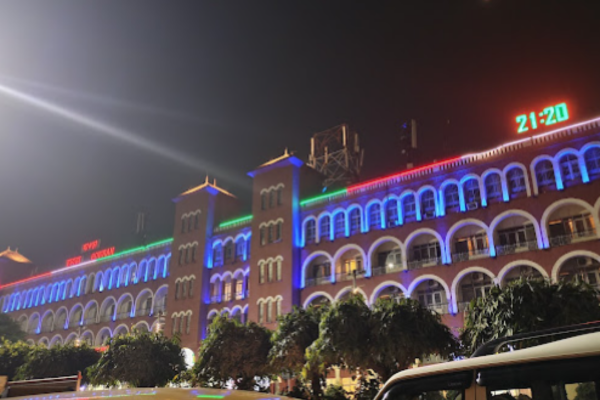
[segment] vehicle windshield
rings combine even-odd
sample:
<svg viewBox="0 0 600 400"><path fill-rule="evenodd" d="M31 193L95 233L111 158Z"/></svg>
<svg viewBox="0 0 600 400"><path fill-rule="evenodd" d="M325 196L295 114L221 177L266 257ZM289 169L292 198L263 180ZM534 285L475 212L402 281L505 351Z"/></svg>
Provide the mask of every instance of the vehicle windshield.
<svg viewBox="0 0 600 400"><path fill-rule="evenodd" d="M384 400L464 400L464 392L471 384L473 377L472 371L453 373L432 377L414 379L400 382L392 387L384 396Z"/></svg>

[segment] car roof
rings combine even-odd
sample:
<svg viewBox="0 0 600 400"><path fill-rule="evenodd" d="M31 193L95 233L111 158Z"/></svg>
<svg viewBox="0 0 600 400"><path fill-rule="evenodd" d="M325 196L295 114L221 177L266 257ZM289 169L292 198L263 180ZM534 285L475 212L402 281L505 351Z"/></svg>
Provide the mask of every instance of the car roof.
<svg viewBox="0 0 600 400"><path fill-rule="evenodd" d="M173 388L134 388L130 389L100 390L87 391L54 393L50 394L42 394L10 398L11 400L15 399L28 400L69 400L106 399L117 397L121 400L135 399L138 400L193 400L201 399L208 400L232 400L291 399L284 396L277 396L266 393L250 391L236 390L229 390L198 388L187 389Z"/></svg>
<svg viewBox="0 0 600 400"><path fill-rule="evenodd" d="M573 358L600 355L600 332L595 332L524 349L505 353L490 355L443 363L422 367L404 370L396 374L389 379L374 400L379 400L384 392L396 383L406 380L428 376L457 372L465 370L472 370L513 364L564 358Z"/></svg>

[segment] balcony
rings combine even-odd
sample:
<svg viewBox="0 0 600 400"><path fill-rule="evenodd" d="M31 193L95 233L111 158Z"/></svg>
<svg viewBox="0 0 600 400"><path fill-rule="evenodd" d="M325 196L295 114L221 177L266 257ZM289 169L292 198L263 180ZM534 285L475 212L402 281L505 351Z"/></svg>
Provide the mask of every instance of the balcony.
<svg viewBox="0 0 600 400"><path fill-rule="evenodd" d="M372 275L375 276L379 276L391 273L398 272L403 270L403 266L401 265L393 265L392 267L388 266L378 266L373 268Z"/></svg>
<svg viewBox="0 0 600 400"><path fill-rule="evenodd" d="M306 285L304 286L308 287L322 285L326 284L331 282L330 277L326 276L322 277L320 277L310 278L306 279Z"/></svg>
<svg viewBox="0 0 600 400"><path fill-rule="evenodd" d="M477 249L466 252L458 253L452 253L452 261L455 262L467 261L471 259L475 259L485 257L485 256L489 256L489 248L484 248L486 249Z"/></svg>
<svg viewBox="0 0 600 400"><path fill-rule="evenodd" d="M154 308L154 313L156 314L160 314L166 312L166 305L164 304L160 304L162 305L156 305Z"/></svg>
<svg viewBox="0 0 600 400"><path fill-rule="evenodd" d="M210 304L216 304L221 302L220 296L219 295L215 295L210 297Z"/></svg>
<svg viewBox="0 0 600 400"><path fill-rule="evenodd" d="M436 312L440 314L447 314L448 312L448 303L439 303L437 304L431 304L425 305L423 306L431 311L432 311Z"/></svg>
<svg viewBox="0 0 600 400"><path fill-rule="evenodd" d="M131 316L131 312L129 311L125 311L127 312L121 312L117 314L116 319L119 320L123 320L129 318Z"/></svg>
<svg viewBox="0 0 600 400"><path fill-rule="evenodd" d="M439 257L432 257L434 258L429 258L409 261L408 264L408 270L421 269L419 268L434 266L443 264L442 263L442 259Z"/></svg>
<svg viewBox="0 0 600 400"><path fill-rule="evenodd" d="M84 321L84 325L92 325L97 323L97 320L95 316L94 317L90 317L85 319Z"/></svg>
<svg viewBox="0 0 600 400"><path fill-rule="evenodd" d="M504 245L500 245L496 246L496 253L498 256L518 253L520 252L538 250L538 244L536 240L532 240L530 241L522 242L511 244Z"/></svg>
<svg viewBox="0 0 600 400"><path fill-rule="evenodd" d="M244 298L244 296L242 292L237 292L239 293L235 293L235 300L243 300Z"/></svg>
<svg viewBox="0 0 600 400"><path fill-rule="evenodd" d="M55 330L54 327L55 326L42 326L40 333L44 333L53 332Z"/></svg>
<svg viewBox="0 0 600 400"><path fill-rule="evenodd" d="M151 312L151 309L149 308L141 308L143 309L136 310L135 316L138 317L145 316L149 316Z"/></svg>
<svg viewBox="0 0 600 400"><path fill-rule="evenodd" d="M591 229L590 230L578 231L562 235L550 237L550 247L556 247L571 244L572 242L576 242L592 238L596 236L595 230Z"/></svg>

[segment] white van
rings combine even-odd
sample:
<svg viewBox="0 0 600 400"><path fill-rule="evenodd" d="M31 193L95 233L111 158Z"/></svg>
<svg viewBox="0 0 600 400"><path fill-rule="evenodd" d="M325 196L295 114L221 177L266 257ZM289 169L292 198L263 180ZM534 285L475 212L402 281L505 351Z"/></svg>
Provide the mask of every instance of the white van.
<svg viewBox="0 0 600 400"><path fill-rule="evenodd" d="M561 333L574 334L572 327L542 332L494 341L478 350L472 358L402 371L390 378L374 400L600 400L600 332L589 332L597 329L597 324L576 329L577 335L552 342L528 348L497 354L498 349L522 340L556 336Z"/></svg>

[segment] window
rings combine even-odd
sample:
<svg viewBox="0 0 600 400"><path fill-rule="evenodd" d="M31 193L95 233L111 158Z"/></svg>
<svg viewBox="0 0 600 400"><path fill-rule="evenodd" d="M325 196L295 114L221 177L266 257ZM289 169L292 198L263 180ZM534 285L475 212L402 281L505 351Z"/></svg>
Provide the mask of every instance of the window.
<svg viewBox="0 0 600 400"><path fill-rule="evenodd" d="M403 217L405 222L415 220L416 216L416 206L415 199L414 195L411 194L406 196L402 199L402 207Z"/></svg>
<svg viewBox="0 0 600 400"><path fill-rule="evenodd" d="M550 187L555 184L555 176L553 164L550 160L543 160L537 163L535 167L535 171L537 183L539 188Z"/></svg>
<svg viewBox="0 0 600 400"><path fill-rule="evenodd" d="M225 280L224 289L224 300L227 301L231 301L232 299L232 283L230 279L226 281Z"/></svg>
<svg viewBox="0 0 600 400"><path fill-rule="evenodd" d="M261 200L261 210L266 210L266 193L264 192L260 194Z"/></svg>
<svg viewBox="0 0 600 400"><path fill-rule="evenodd" d="M282 205L282 197L283 187L282 189L281 187L277 189L277 204L278 206Z"/></svg>
<svg viewBox="0 0 600 400"><path fill-rule="evenodd" d="M261 227L260 228L260 233L259 231L260 237L260 242L261 246L264 246L266 243L266 231L265 233L266 228L267 227L263 226Z"/></svg>
<svg viewBox="0 0 600 400"><path fill-rule="evenodd" d="M272 322L273 302L274 301L270 300L267 303L267 309L266 322L268 323Z"/></svg>
<svg viewBox="0 0 600 400"><path fill-rule="evenodd" d="M195 262L196 260L196 251L198 246L195 243L191 248L191 258L192 262Z"/></svg>
<svg viewBox="0 0 600 400"><path fill-rule="evenodd" d="M444 190L444 197L445 207L446 211L451 210L458 210L460 206L460 197L459 192L458 185L454 184L448 184Z"/></svg>
<svg viewBox="0 0 600 400"><path fill-rule="evenodd" d="M243 299L243 278L239 277L236 281L235 294L236 292L236 299Z"/></svg>
<svg viewBox="0 0 600 400"><path fill-rule="evenodd" d="M251 238L250 235L246 241L245 249L246 253L246 259L248 259L250 258L251 246Z"/></svg>
<svg viewBox="0 0 600 400"><path fill-rule="evenodd" d="M396 199L389 199L386 204L386 223L388 227L393 227L398 225L398 204Z"/></svg>
<svg viewBox="0 0 600 400"><path fill-rule="evenodd" d="M436 208L435 195L432 190L425 190L421 195L421 211L423 219L427 219L434 218L436 214Z"/></svg>
<svg viewBox="0 0 600 400"><path fill-rule="evenodd" d="M191 326L191 322L192 316L193 315L189 314L187 316L186 332L186 334L189 334L190 332Z"/></svg>
<svg viewBox="0 0 600 400"><path fill-rule="evenodd" d="M521 168L512 168L507 172L508 185L509 191L512 196L525 191L526 190L525 177L523 172Z"/></svg>
<svg viewBox="0 0 600 400"><path fill-rule="evenodd" d="M455 239L454 243L455 255L461 255L468 260L470 254L471 255L486 254L488 250L489 246L487 235L485 232L480 232L470 236L458 238ZM463 259L459 256L457 262Z"/></svg>
<svg viewBox="0 0 600 400"><path fill-rule="evenodd" d="M264 302L260 302L258 306L259 316L259 322L261 325L264 321Z"/></svg>
<svg viewBox="0 0 600 400"><path fill-rule="evenodd" d="M280 221L281 222L277 222L275 226L275 241L279 242L282 238L282 222Z"/></svg>
<svg viewBox="0 0 600 400"><path fill-rule="evenodd" d="M179 328L178 332L180 333L184 332L184 327L185 317L183 316L181 316L179 320Z"/></svg>
<svg viewBox="0 0 600 400"><path fill-rule="evenodd" d="M172 335L176 333L176 326L177 320L175 316L173 316L172 319L172 326L171 333Z"/></svg>
<svg viewBox="0 0 600 400"><path fill-rule="evenodd" d="M181 296L184 300L187 296L187 281L183 280L185 281L182 281L180 287L181 285Z"/></svg>
<svg viewBox="0 0 600 400"><path fill-rule="evenodd" d="M198 212L194 217L194 229L198 229L199 227L199 219L200 215Z"/></svg>
<svg viewBox="0 0 600 400"><path fill-rule="evenodd" d="M356 208L353 208L350 212L350 234L353 235L361 232L361 214L360 209Z"/></svg>
<svg viewBox="0 0 600 400"><path fill-rule="evenodd" d="M270 191L269 194L269 208L273 208L275 205L275 193L272 191Z"/></svg>
<svg viewBox="0 0 600 400"><path fill-rule="evenodd" d="M194 278L191 278L188 283L188 296L191 297L193 296L194 282Z"/></svg>
<svg viewBox="0 0 600 400"><path fill-rule="evenodd" d="M370 206L368 210L369 222L369 228L370 230L374 229L378 229L381 228L381 206L377 203L375 203Z"/></svg>
<svg viewBox="0 0 600 400"><path fill-rule="evenodd" d="M273 243L274 234L273 229L274 231L274 226L272 225L268 225L267 230L268 235L267 242L269 243Z"/></svg>
<svg viewBox="0 0 600 400"><path fill-rule="evenodd" d="M331 229L331 223L330 218L329 216L325 216L320 219L319 224L320 224L319 229L320 240L326 239L330 239Z"/></svg>
<svg viewBox="0 0 600 400"><path fill-rule="evenodd" d="M273 261L269 261L268 265L268 269L267 280L269 282L273 282Z"/></svg>
<svg viewBox="0 0 600 400"><path fill-rule="evenodd" d="M413 246L412 250L413 256L413 261L425 261L437 259L441 258L441 251L440 247L439 242L436 241L434 242L418 245Z"/></svg>
<svg viewBox="0 0 600 400"><path fill-rule="evenodd" d="M222 266L223 264L223 260L222 245L219 243L213 247L213 265L216 266Z"/></svg>
<svg viewBox="0 0 600 400"><path fill-rule="evenodd" d="M468 179L464 184L465 201L467 204L467 208L469 208L469 205L475 205L475 208L479 204L481 200L479 184L476 179Z"/></svg>
<svg viewBox="0 0 600 400"><path fill-rule="evenodd" d="M261 262L259 265L259 283L261 284L265 283L265 262Z"/></svg>
<svg viewBox="0 0 600 400"><path fill-rule="evenodd" d="M187 217L187 230L188 232L192 231L193 221L192 217L190 216L191 217Z"/></svg>
<svg viewBox="0 0 600 400"><path fill-rule="evenodd" d="M180 298L180 282L176 282L175 287L175 298L176 300Z"/></svg>
<svg viewBox="0 0 600 400"><path fill-rule="evenodd" d="M276 316L279 317L282 315L282 301L281 299L277 299L276 302Z"/></svg>
<svg viewBox="0 0 600 400"><path fill-rule="evenodd" d="M186 222L186 218L182 217L181 220L181 233L185 233Z"/></svg>
<svg viewBox="0 0 600 400"><path fill-rule="evenodd" d="M308 243L314 243L316 239L316 223L314 219L311 219L306 222L305 227L305 242Z"/></svg>
<svg viewBox="0 0 600 400"><path fill-rule="evenodd" d="M244 238L240 238L236 243L235 260L240 260L244 259L245 246L246 242L245 242Z"/></svg>
<svg viewBox="0 0 600 400"><path fill-rule="evenodd" d="M232 241L228 241L225 245L224 249L225 255L224 254L225 260L225 262L231 262L233 259L233 243Z"/></svg>
<svg viewBox="0 0 600 400"><path fill-rule="evenodd" d="M485 180L485 184L487 200L501 200L502 196L502 184L501 180L500 175L496 173L492 173L487 176Z"/></svg>
<svg viewBox="0 0 600 400"><path fill-rule="evenodd" d="M282 279L282 260L280 259L279 258L276 262L276 279L277 281L281 281Z"/></svg>
<svg viewBox="0 0 600 400"><path fill-rule="evenodd" d="M595 235L595 225L593 217L590 213L586 213L577 215L563 218L564 219L549 222L549 228L550 238L563 236L584 237Z"/></svg>
<svg viewBox="0 0 600 400"><path fill-rule="evenodd" d="M589 175L600 175L600 147L594 147L587 150L584 154L584 158Z"/></svg>
<svg viewBox="0 0 600 400"><path fill-rule="evenodd" d="M335 238L340 238L345 236L345 216L344 212L339 212L335 215L334 220L334 232Z"/></svg>
<svg viewBox="0 0 600 400"><path fill-rule="evenodd" d="M498 231L499 246L502 247L503 254L513 248L527 247L531 244L537 246L535 230L532 224L528 224L518 227L510 228Z"/></svg>
<svg viewBox="0 0 600 400"><path fill-rule="evenodd" d="M575 181L581 178L581 174L579 166L579 162L578 157L572 154L567 154L562 157L559 162L561 172L563 180L566 183Z"/></svg>

